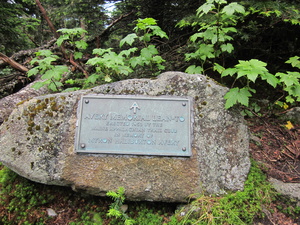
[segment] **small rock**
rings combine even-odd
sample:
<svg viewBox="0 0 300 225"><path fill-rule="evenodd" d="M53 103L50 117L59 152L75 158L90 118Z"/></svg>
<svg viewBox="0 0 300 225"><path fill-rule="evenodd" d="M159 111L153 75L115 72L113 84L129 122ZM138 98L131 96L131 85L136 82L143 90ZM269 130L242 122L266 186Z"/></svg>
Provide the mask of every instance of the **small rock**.
<svg viewBox="0 0 300 225"><path fill-rule="evenodd" d="M48 216L52 217L56 217L57 215L57 214L53 209L49 208L45 209L47 210Z"/></svg>
<svg viewBox="0 0 300 225"><path fill-rule="evenodd" d="M295 107L291 109L286 113L281 116L280 117L281 120L287 121L291 121L291 122L296 124L300 124L300 107Z"/></svg>
<svg viewBox="0 0 300 225"><path fill-rule="evenodd" d="M300 184L298 183L285 183L276 179L272 178L269 178L269 181L273 186L276 190L277 191L282 194L291 198L293 198L300 202Z"/></svg>
<svg viewBox="0 0 300 225"><path fill-rule="evenodd" d="M124 213L128 210L128 205L124 204L120 207L121 209Z"/></svg>

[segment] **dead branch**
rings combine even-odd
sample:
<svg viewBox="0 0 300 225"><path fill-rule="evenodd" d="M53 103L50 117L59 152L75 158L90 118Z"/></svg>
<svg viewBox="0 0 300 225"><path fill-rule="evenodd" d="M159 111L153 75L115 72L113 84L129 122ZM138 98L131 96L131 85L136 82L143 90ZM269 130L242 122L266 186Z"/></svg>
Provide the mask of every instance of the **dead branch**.
<svg viewBox="0 0 300 225"><path fill-rule="evenodd" d="M100 46L100 43L101 37L105 36L114 25L118 23L123 19L129 16L135 12L133 11L130 12L130 13L123 15L122 15L111 23L107 28L102 31L99 35L95 37L97 43L96 44L97 48L101 47Z"/></svg>
<svg viewBox="0 0 300 225"><path fill-rule="evenodd" d="M29 69L25 67L20 64L7 56L5 54L1 53L0 54L0 60L2 60L7 63L12 67L22 72L27 72L28 70Z"/></svg>
<svg viewBox="0 0 300 225"><path fill-rule="evenodd" d="M71 64L83 72L86 78L90 77L89 76L88 72L87 71L82 68L84 67L82 67L74 61L73 56L73 54L70 55L70 60L69 60Z"/></svg>

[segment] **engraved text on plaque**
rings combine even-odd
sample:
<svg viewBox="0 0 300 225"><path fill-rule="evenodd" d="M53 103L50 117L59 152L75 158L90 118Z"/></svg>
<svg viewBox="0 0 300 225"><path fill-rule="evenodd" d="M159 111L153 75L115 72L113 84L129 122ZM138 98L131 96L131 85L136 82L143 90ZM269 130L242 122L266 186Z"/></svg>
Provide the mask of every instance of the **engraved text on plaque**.
<svg viewBox="0 0 300 225"><path fill-rule="evenodd" d="M184 156L191 156L190 131L191 124L190 117L190 99L181 97L142 97L120 96L91 96L82 96L80 104L80 111L77 126L76 142L75 145L76 152L85 153L135 154L142 155Z"/></svg>

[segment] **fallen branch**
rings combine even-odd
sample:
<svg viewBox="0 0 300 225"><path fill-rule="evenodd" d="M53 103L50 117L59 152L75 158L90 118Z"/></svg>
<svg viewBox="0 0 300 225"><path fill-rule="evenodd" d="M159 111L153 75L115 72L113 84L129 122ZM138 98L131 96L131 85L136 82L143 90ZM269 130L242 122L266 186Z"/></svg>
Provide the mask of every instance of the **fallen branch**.
<svg viewBox="0 0 300 225"><path fill-rule="evenodd" d="M27 72L28 70L28 68L27 68L15 61L4 54L2 53L0 53L0 60L2 60L7 63L12 67L22 72Z"/></svg>

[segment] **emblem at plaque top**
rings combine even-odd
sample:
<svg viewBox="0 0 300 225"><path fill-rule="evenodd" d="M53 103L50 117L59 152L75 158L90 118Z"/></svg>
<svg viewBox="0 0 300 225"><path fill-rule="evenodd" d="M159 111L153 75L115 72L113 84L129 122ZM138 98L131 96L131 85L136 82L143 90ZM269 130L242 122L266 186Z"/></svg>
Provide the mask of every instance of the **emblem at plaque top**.
<svg viewBox="0 0 300 225"><path fill-rule="evenodd" d="M136 114L138 108L140 111L140 108L136 102L134 102L130 108L130 110L133 109L133 113Z"/></svg>

